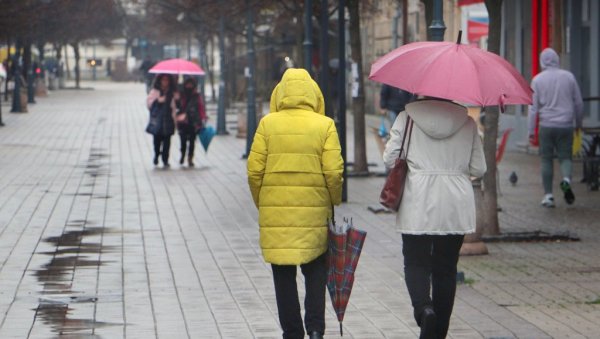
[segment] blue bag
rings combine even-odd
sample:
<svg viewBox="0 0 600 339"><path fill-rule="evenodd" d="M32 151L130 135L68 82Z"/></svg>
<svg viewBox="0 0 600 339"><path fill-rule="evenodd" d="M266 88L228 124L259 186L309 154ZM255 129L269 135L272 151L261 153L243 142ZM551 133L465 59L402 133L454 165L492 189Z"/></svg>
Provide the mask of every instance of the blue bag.
<svg viewBox="0 0 600 339"><path fill-rule="evenodd" d="M161 106L156 102L154 102L149 111L149 120L148 124L146 128L146 132L153 135L157 135L161 134L162 128L162 113Z"/></svg>
<svg viewBox="0 0 600 339"><path fill-rule="evenodd" d="M382 116L381 119L380 125L378 131L379 136L381 137L385 137L389 134L388 133L385 123L385 116Z"/></svg>

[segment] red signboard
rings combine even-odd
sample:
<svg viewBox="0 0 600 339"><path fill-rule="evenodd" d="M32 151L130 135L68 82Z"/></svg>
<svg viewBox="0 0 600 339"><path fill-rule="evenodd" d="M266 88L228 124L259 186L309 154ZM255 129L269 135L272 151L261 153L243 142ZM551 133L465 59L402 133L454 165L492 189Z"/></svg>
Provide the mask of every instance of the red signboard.
<svg viewBox="0 0 600 339"><path fill-rule="evenodd" d="M485 1L483 0L459 0L458 3L459 6L472 5L470 4L482 3Z"/></svg>
<svg viewBox="0 0 600 339"><path fill-rule="evenodd" d="M482 36L486 36L488 35L489 25L486 23L484 23L472 20L468 20L467 23L468 39L469 43L478 42Z"/></svg>

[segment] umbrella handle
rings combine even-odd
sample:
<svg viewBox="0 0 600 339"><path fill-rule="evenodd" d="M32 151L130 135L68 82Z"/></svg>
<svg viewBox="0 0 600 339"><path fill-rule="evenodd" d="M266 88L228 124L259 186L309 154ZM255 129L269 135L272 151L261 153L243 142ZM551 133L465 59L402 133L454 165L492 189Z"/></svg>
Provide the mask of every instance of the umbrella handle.
<svg viewBox="0 0 600 339"><path fill-rule="evenodd" d="M340 336L343 336L343 328L341 320L339 323L340 329Z"/></svg>
<svg viewBox="0 0 600 339"><path fill-rule="evenodd" d="M332 219L333 224L335 224L335 209L333 203L331 205L332 216L331 221Z"/></svg>

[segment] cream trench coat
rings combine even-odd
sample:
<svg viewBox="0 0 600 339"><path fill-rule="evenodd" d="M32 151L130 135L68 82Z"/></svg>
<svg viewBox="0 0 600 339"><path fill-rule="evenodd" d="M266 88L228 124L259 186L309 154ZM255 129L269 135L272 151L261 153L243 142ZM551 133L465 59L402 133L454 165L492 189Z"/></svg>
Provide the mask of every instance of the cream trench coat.
<svg viewBox="0 0 600 339"><path fill-rule="evenodd" d="M466 107L450 102L438 100L424 100L408 104L405 111L399 114L390 132L391 136L383 155L384 162L388 168L392 167L399 154L407 116L413 118L414 124L407 161L409 168L403 197L397 217L396 224L400 233L417 235L424 234L436 235L473 233L475 229L475 206L473 189L470 177L482 177L486 170L482 143L477 131L476 123L468 116Z"/></svg>

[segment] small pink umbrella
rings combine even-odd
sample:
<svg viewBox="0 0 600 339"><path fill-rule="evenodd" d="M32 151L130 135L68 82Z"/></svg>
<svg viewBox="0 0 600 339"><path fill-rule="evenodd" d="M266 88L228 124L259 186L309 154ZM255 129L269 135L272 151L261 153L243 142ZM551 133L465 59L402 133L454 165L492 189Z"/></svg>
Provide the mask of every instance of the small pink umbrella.
<svg viewBox="0 0 600 339"><path fill-rule="evenodd" d="M205 75L205 72L196 64L192 62L186 60L180 59L168 59L158 63L149 70L149 73L166 74L175 74L198 75Z"/></svg>
<svg viewBox="0 0 600 339"><path fill-rule="evenodd" d="M432 96L480 106L494 106L498 105L503 109L504 104L531 104L532 91L529 85L521 75L509 62L497 55L480 49L473 46L450 42L417 42L402 46L385 55L372 64L369 79L403 89L414 94Z"/></svg>

